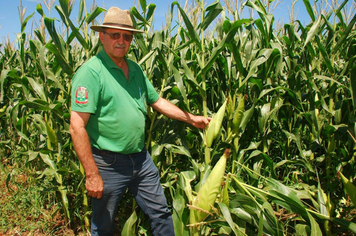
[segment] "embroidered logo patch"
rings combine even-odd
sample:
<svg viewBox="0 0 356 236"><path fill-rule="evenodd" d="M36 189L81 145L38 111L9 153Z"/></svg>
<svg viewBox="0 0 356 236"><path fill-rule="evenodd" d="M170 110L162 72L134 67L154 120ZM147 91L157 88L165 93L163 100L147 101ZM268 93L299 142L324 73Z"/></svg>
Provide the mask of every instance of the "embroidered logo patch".
<svg viewBox="0 0 356 236"><path fill-rule="evenodd" d="M88 103L88 91L86 87L78 87L76 93L76 98L75 102L78 104L84 104Z"/></svg>

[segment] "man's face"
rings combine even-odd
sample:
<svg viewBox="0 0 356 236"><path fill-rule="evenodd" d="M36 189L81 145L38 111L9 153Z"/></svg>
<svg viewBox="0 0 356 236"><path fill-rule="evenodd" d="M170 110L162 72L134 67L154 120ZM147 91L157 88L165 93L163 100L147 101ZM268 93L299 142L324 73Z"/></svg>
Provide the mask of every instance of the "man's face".
<svg viewBox="0 0 356 236"><path fill-rule="evenodd" d="M128 51L133 37L133 33L129 31L116 29L107 28L109 29L104 29L104 31L100 33L100 39L106 52L114 61L117 60L123 59L125 55L126 55Z"/></svg>

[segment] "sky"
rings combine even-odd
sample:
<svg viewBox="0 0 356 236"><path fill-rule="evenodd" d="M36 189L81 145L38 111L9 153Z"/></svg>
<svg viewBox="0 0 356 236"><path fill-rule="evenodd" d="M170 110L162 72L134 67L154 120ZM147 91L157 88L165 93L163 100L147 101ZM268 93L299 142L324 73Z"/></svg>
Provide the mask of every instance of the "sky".
<svg viewBox="0 0 356 236"><path fill-rule="evenodd" d="M12 42L16 41L16 36L21 30L19 12L20 0L0 0L0 43L3 43L8 37L11 43ZM22 4L26 11L25 18L35 12L34 16L28 23L26 28L27 32L36 27L36 24L38 24L40 15L36 12L36 7L40 2L46 15L59 19L60 19L54 7L49 13L43 2L50 2L54 0L22 0ZM169 11L172 1L170 0L147 0L147 4L152 3L156 4L156 10L154 14L154 21L155 29L157 30L161 29L162 25L165 25L165 16ZM98 6L108 9L112 6L116 6L122 9L128 9L135 5L138 0L127 0L123 1L115 0L86 0L87 7L90 8L94 2ZM280 20L281 22L288 23L289 21L289 14L291 7L291 0L283 0L273 12L276 21ZM310 23L310 18L306 11L302 0L297 0L295 7L295 12L302 23ZM77 17L79 4L80 0L76 0L71 16ZM204 4L208 5L214 2L214 0L204 0ZM184 4L186 0L175 0L178 2ZM104 17L103 13L99 16L102 22ZM59 1L55 0L55 5L59 5ZM221 0L222 5L224 6L223 0ZM56 24L60 24L60 22L56 22ZM257 19L257 14L255 16Z"/></svg>

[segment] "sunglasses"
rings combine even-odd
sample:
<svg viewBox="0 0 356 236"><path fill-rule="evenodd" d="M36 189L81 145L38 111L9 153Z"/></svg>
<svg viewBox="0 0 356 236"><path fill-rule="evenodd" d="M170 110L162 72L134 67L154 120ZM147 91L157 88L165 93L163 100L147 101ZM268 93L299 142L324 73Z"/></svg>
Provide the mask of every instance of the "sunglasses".
<svg viewBox="0 0 356 236"><path fill-rule="evenodd" d="M116 40L120 39L121 37L122 36L125 41L129 42L133 39L133 35L128 34L116 33L109 33L105 31L103 31L103 33L109 35L111 39Z"/></svg>

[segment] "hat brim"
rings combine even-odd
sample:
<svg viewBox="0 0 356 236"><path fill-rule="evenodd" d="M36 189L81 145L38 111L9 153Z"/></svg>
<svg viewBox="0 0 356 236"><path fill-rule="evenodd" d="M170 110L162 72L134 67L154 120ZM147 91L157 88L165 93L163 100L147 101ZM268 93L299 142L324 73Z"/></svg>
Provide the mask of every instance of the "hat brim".
<svg viewBox="0 0 356 236"><path fill-rule="evenodd" d="M91 26L90 28L95 31L100 32L104 31L104 29L108 29L109 28L113 29L117 29L129 31L136 33L144 33L144 31L132 28L123 27L119 26L105 25L94 25L96 26Z"/></svg>

